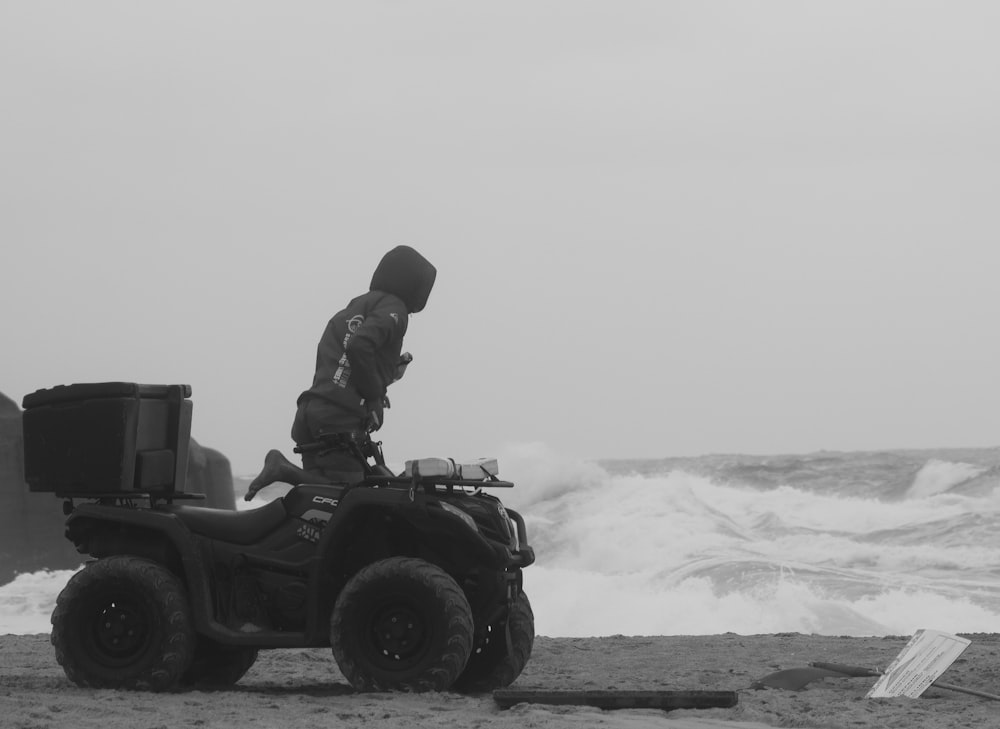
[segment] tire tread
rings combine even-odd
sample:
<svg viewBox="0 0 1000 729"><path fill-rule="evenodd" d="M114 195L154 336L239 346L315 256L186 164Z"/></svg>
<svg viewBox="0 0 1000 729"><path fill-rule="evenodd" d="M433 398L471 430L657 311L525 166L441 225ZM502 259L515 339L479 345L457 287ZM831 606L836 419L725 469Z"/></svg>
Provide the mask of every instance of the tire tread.
<svg viewBox="0 0 1000 729"><path fill-rule="evenodd" d="M387 691L400 690L418 692L448 690L465 667L472 649L473 625L469 604L460 587L444 570L420 558L393 557L370 564L355 575L341 593L331 617L331 645L341 671L356 690L363 691ZM444 650L435 663L419 676L398 680L387 680L380 678L367 669L344 647L342 636L354 628L346 623L346 617L354 611L356 603L373 583L395 580L401 577L426 585L443 606L447 621L449 635Z"/></svg>
<svg viewBox="0 0 1000 729"><path fill-rule="evenodd" d="M57 660L70 680L81 687L98 688L117 688L160 691L172 688L189 665L193 654L194 634L183 583L163 566L145 559L128 555L115 555L90 564L72 577L58 597L51 619L52 629L50 638ZM141 589L148 590L163 617L163 635L160 644L161 653L147 668L132 675L124 674L116 678L96 675L87 668L87 655L77 655L77 643L74 638L80 602L85 600L88 592L98 589L104 581L119 582L130 579Z"/></svg>

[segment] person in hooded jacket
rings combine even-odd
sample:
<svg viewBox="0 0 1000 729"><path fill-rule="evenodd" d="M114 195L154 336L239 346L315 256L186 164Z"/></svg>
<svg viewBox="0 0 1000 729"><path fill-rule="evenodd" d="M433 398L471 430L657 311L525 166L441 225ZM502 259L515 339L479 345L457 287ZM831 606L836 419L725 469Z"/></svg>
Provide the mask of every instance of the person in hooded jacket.
<svg viewBox="0 0 1000 729"><path fill-rule="evenodd" d="M304 469L331 478L362 471L362 465L351 443L358 443L366 432L379 429L382 424L388 386L402 376L411 358L402 348L409 315L424 309L436 277L436 268L414 249L408 246L397 246L383 256L373 275L368 292L357 297L329 320L319 341L312 385L299 396L291 434L302 455Z"/></svg>

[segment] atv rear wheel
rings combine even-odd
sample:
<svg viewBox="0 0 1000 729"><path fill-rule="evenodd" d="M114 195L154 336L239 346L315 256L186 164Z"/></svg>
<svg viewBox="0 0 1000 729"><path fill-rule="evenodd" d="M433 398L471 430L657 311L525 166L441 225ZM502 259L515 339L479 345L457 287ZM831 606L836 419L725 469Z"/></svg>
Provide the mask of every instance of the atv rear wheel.
<svg viewBox="0 0 1000 729"><path fill-rule="evenodd" d="M83 687L165 690L175 686L191 661L195 640L186 593L179 579L159 564L133 556L113 556L90 564L71 578L59 596L52 617L51 641L55 648L56 657L70 680Z"/></svg>
<svg viewBox="0 0 1000 729"><path fill-rule="evenodd" d="M194 657L190 666L181 679L181 684L189 686L195 685L207 688L220 688L234 685L243 677L256 661L259 649L253 647L224 645L206 638L199 638L194 653Z"/></svg>
<svg viewBox="0 0 1000 729"><path fill-rule="evenodd" d="M532 609L525 593L521 592L505 619L489 626L489 631L485 639L473 652L464 671L454 685L455 690L464 693L483 693L508 686L518 677L530 658L534 637L534 619ZM508 627L510 632L510 643L507 639Z"/></svg>
<svg viewBox="0 0 1000 729"><path fill-rule="evenodd" d="M462 672L470 655L473 635L473 621L466 597L456 582L440 568L421 559L395 557L376 562L362 569L348 582L336 602L331 619L331 644L335 658L344 676L358 691L443 691L448 689Z"/></svg>

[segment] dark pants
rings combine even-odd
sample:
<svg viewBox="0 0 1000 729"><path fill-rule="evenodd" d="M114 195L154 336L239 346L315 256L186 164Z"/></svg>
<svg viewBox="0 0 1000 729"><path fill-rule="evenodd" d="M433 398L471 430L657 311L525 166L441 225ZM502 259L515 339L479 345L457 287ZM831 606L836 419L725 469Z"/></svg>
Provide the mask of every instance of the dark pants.
<svg viewBox="0 0 1000 729"><path fill-rule="evenodd" d="M310 448L302 453L303 468L307 471L320 474L328 479L336 481L358 481L363 479L365 459L348 446L343 434L362 432L364 425L361 418L331 403L314 398L304 398L298 407L290 434L299 447L323 444L323 448Z"/></svg>

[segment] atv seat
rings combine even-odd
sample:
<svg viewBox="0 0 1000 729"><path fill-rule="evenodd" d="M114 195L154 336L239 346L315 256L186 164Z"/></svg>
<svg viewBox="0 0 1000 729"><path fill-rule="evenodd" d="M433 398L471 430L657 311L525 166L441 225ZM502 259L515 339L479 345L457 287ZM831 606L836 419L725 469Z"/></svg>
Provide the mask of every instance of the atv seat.
<svg viewBox="0 0 1000 729"><path fill-rule="evenodd" d="M282 499L277 499L259 508L245 511L232 511L225 509L170 504L158 508L176 515L193 533L231 543L245 545L255 543L278 527L286 519L286 510Z"/></svg>

